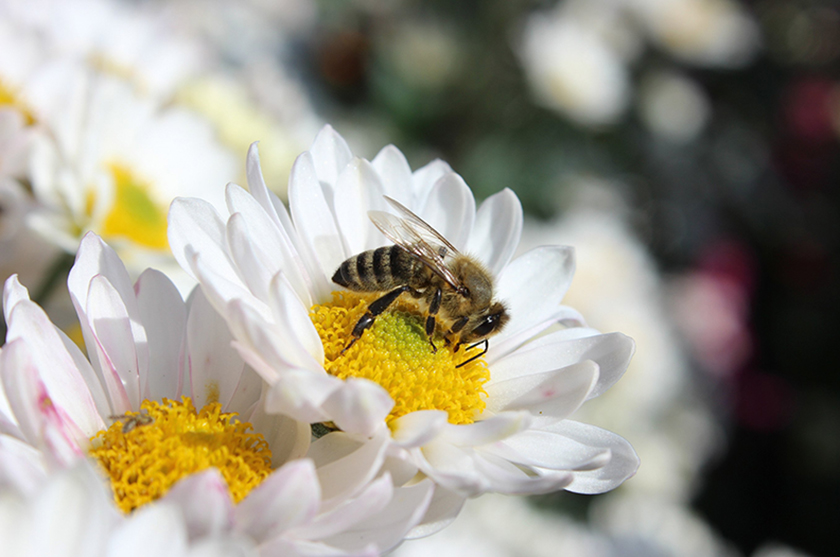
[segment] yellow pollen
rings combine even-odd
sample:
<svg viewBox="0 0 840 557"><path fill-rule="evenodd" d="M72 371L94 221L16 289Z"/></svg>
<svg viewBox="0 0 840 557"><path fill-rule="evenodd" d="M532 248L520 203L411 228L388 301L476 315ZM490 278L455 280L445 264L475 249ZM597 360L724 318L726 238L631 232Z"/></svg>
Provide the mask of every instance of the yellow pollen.
<svg viewBox="0 0 840 557"><path fill-rule="evenodd" d="M475 355L461 348L457 353L445 345L443 337L438 335L434 340L438 352L433 352L424 328L424 318L417 305L411 300L400 299L376 319L374 323L350 349L341 353L350 341L352 329L376 295L361 295L353 292L333 291L333 302L312 306L310 315L324 346L326 371L339 378L358 377L374 381L387 390L396 403L388 418L389 422L410 412L433 409L447 411L449 422L455 424L472 424L485 407L486 393L482 387L491 377L484 358L478 358L460 368L455 366Z"/></svg>
<svg viewBox="0 0 840 557"><path fill-rule="evenodd" d="M109 167L114 183L114 203L103 223L101 235L106 238L120 237L128 239L137 244L154 249L168 250L166 208L158 205L151 195L151 186L141 180L126 166L113 162ZM89 196L88 202L92 203Z"/></svg>
<svg viewBox="0 0 840 557"><path fill-rule="evenodd" d="M234 421L236 413L222 413L219 402L209 403L197 413L189 397L182 397L182 403L164 398L162 403L147 400L142 403L140 412L130 412L91 439L90 455L96 459L110 480L117 506L126 513L144 504L160 498L179 480L191 474L212 467L217 468L226 481L232 499L237 503L270 474L271 454L267 441L259 434L248 432L252 424ZM128 420L135 421L126 426Z"/></svg>

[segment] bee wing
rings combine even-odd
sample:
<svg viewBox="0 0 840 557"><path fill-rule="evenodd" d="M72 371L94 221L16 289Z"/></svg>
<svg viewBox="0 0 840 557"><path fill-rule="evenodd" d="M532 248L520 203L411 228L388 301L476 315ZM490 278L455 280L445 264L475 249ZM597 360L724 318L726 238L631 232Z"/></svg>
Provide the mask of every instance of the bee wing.
<svg viewBox="0 0 840 557"><path fill-rule="evenodd" d="M453 256L459 254L458 250L442 235L430 225L406 207L394 199L388 196L383 196L389 203L417 232L426 242L432 245L438 244L447 248L449 255Z"/></svg>
<svg viewBox="0 0 840 557"><path fill-rule="evenodd" d="M389 239L425 264L454 288L460 288L460 282L447 266L446 259L458 253L443 237L418 217L404 207L402 208L415 218L417 222L388 213L380 211L368 211L369 217L376 227ZM418 221L423 226L417 226Z"/></svg>

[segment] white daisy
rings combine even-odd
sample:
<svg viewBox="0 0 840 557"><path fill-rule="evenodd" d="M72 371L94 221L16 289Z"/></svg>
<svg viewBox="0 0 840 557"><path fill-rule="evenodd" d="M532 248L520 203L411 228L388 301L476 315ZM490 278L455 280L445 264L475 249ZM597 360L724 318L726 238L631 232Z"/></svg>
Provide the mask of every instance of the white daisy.
<svg viewBox="0 0 840 557"><path fill-rule="evenodd" d="M578 313L559 304L571 281L574 265L572 248L544 245L510 262L521 234L522 214L518 199L509 189L490 197L476 210L471 190L444 162L436 161L412 173L403 155L394 146L385 147L372 162L353 157L343 138L327 126L295 163L288 188L292 216L263 183L255 146L248 154L249 193L235 184L227 186L228 217L222 218L210 204L198 199L176 199L170 211L170 242L177 260L199 280L213 305L226 317L241 355L272 386L266 398L268 412L282 412L302 421L331 423L351 435L375 438L386 426L391 434L392 453L448 488L467 496L489 491L508 493L536 493L564 489L591 494L614 488L635 472L639 460L627 441L612 433L567 419L584 401L602 393L622 375L633 352L633 341L620 333L602 334L581 325L546 333L556 323L582 321ZM349 351L350 332L370 301L329 282L345 258L388 243L368 218L367 210L387 210L384 194L396 199L434 227L458 249L471 254L496 278L496 297L507 305L511 322L491 341L487 354L462 367L455 367L467 357L440 342L433 355L418 310L407 304L382 314Z"/></svg>
<svg viewBox="0 0 840 557"><path fill-rule="evenodd" d="M190 540L188 526L177 506L167 502L145 508L129 516L119 514L109 499L109 494L90 465L82 461L72 468L55 474L26 494L10 489L0 491L0 555L49 555L53 557L87 557L160 555L165 554L175 557L222 556L257 556L257 550L249 539L234 535L217 534L198 541Z"/></svg>
<svg viewBox="0 0 840 557"><path fill-rule="evenodd" d="M0 355L0 482L26 494L47 475L90 457L110 480L116 506L126 513L161 498L181 509L191 540L196 541L219 534L247 536L265 555L370 554L395 546L415 525L437 521L433 508L426 514L434 490L429 480L396 489L392 478L401 471L386 462L387 438L384 434L362 445L337 432L310 445L310 426L279 414L265 413L263 382L230 346L229 330L197 288L185 303L172 283L160 272L148 269L134 285L115 252L93 233L84 237L68 281L91 361L52 323L13 276L6 282L4 309L8 328L7 341Z"/></svg>
<svg viewBox="0 0 840 557"><path fill-rule="evenodd" d="M175 195L201 195L222 205L222 190L210 186L219 175L234 177L236 165L230 154L216 143L209 125L189 112L176 109L158 109L153 102L137 97L124 82L95 73L76 65L61 64L44 73L37 88L43 94L35 104L44 124L44 131L34 141L30 170L33 193L42 208L29 222L47 238L73 254L83 233L92 230L112 244L135 275L147 267L165 268L171 261L166 235L166 208ZM57 105L55 91L63 91L61 107Z"/></svg>

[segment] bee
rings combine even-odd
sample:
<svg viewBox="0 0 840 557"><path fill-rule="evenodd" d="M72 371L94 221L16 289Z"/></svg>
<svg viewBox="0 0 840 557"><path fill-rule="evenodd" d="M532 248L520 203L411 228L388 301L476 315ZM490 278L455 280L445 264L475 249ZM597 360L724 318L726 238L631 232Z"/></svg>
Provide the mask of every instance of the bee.
<svg viewBox="0 0 840 557"><path fill-rule="evenodd" d="M366 251L349 258L342 263L331 278L333 282L350 290L362 292L386 292L371 303L353 328L351 341L341 352L348 350L387 308L402 295L406 293L418 300L426 310L425 331L433 352L437 350L432 337L440 325L447 346L454 342L456 351L464 344L469 344L467 351L484 343L483 351L457 366L462 366L486 353L489 344L487 338L499 332L508 320L509 315L503 303L495 300L492 276L477 259L461 253L437 231L410 210L392 198L384 197L400 216L380 211L369 211L368 215L373 223L394 245Z"/></svg>
<svg viewBox="0 0 840 557"><path fill-rule="evenodd" d="M108 416L112 421L123 421L122 433L126 434L135 429L136 427L149 425L154 422L154 418L148 414L147 409L141 409L139 413L135 414L125 414Z"/></svg>

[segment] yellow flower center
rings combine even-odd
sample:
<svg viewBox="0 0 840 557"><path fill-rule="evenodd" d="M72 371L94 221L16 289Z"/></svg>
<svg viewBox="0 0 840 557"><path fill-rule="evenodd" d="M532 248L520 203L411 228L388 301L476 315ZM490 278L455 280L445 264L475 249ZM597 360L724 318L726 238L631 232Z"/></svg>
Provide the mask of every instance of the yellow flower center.
<svg viewBox="0 0 840 557"><path fill-rule="evenodd" d="M91 439L90 455L95 458L110 479L117 506L125 513L161 497L179 480L191 474L213 467L217 468L225 480L233 500L238 503L270 474L271 454L267 441L259 434L248 432L252 424L234 421L236 413L222 413L219 402L209 403L197 413L189 397L183 397L182 403L163 398L163 403L146 400L141 404L141 412L130 412Z"/></svg>
<svg viewBox="0 0 840 557"><path fill-rule="evenodd" d="M309 312L324 346L326 371L339 378L358 377L372 380L386 389L396 403L388 418L389 422L410 412L433 409L447 411L449 422L455 424L472 424L485 407L483 386L491 376L483 358L478 358L460 367L455 367L475 354L462 348L456 353L451 346L446 346L442 336L437 335L434 340L437 350L433 352L424 328L424 318L413 301L400 299L385 312L376 318L374 323L351 348L342 353L352 338L352 329L376 295L361 295L353 292L339 291L333 293L333 302L313 306Z"/></svg>
<svg viewBox="0 0 840 557"><path fill-rule="evenodd" d="M109 165L115 188L113 206L104 220L101 235L106 238L120 237L128 239L137 244L151 248L163 250L168 249L166 208L159 205L152 197L150 184L141 180L128 168L121 164L113 163Z"/></svg>

